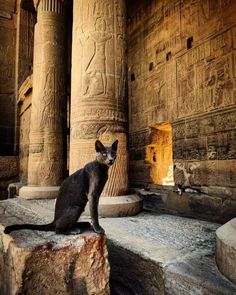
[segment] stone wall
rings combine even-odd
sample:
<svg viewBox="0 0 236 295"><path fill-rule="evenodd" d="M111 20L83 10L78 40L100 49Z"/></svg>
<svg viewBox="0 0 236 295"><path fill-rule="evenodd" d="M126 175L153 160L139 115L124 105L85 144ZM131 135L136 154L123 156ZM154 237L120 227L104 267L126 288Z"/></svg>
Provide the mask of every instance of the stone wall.
<svg viewBox="0 0 236 295"><path fill-rule="evenodd" d="M5 199L7 198L8 194L7 189L9 184L17 181L18 179L18 157L12 156L0 156L0 200Z"/></svg>
<svg viewBox="0 0 236 295"><path fill-rule="evenodd" d="M29 143L30 121L31 116L32 94L32 86L33 88L32 79L32 75L28 77L27 78L21 86L19 90L19 98L18 102L19 112L19 126L20 124L19 133L19 181L25 184L27 183L28 173L28 169L29 147Z"/></svg>
<svg viewBox="0 0 236 295"><path fill-rule="evenodd" d="M151 126L165 122L171 123L173 132L174 179L176 184L188 186L204 186L221 194L232 195L236 186L236 95L235 45L236 41L236 1L225 0L167 1L151 0L153 1L130 1L128 8L128 41L129 85L129 116L130 138L130 172L132 185L143 185L150 182L150 166L145 161L146 146L151 143L150 132Z"/></svg>
<svg viewBox="0 0 236 295"><path fill-rule="evenodd" d="M12 155L14 148L14 134L15 102L15 98L14 94L15 90L15 56L16 34L16 23L15 4L15 0L6 0L0 2L0 70L0 106L1 111L0 122L0 155Z"/></svg>
<svg viewBox="0 0 236 295"><path fill-rule="evenodd" d="M19 40L18 49L19 54L18 59L18 90L22 84L29 75L32 74L33 60L34 37L34 28L36 21L36 12L27 11L27 10L20 8L19 7L18 16L19 20L18 31L18 36Z"/></svg>

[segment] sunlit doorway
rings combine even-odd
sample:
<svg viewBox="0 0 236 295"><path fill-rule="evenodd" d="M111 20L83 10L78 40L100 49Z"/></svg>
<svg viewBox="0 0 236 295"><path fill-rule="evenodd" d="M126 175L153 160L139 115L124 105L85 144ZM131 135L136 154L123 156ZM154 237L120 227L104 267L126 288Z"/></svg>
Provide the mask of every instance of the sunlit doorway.
<svg viewBox="0 0 236 295"><path fill-rule="evenodd" d="M151 144L148 145L146 149L146 161L151 165L150 174L150 179L153 184L164 185L174 185L173 168L173 159L172 136L172 129L171 124L167 123L158 124L151 127Z"/></svg>

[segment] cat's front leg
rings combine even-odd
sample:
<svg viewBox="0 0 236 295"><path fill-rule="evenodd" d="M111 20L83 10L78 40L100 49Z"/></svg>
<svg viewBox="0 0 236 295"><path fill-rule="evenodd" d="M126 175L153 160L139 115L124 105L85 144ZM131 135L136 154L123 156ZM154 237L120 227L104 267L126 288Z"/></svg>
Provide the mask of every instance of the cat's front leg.
<svg viewBox="0 0 236 295"><path fill-rule="evenodd" d="M94 231L99 234L104 234L105 232L103 228L99 225L98 214L98 208L99 196L92 194L89 197L89 204L91 219L91 223Z"/></svg>
<svg viewBox="0 0 236 295"><path fill-rule="evenodd" d="M96 233L100 234L104 234L105 232L105 230L99 225L95 227L93 225L93 229Z"/></svg>

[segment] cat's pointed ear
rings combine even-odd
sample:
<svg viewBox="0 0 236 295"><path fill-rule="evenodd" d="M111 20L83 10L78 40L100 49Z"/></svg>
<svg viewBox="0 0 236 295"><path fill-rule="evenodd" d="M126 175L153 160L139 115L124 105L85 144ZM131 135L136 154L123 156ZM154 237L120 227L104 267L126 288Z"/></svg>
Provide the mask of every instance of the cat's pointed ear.
<svg viewBox="0 0 236 295"><path fill-rule="evenodd" d="M117 139L112 145L112 149L113 151L117 151L118 141Z"/></svg>
<svg viewBox="0 0 236 295"><path fill-rule="evenodd" d="M103 144L98 140L96 140L95 145L96 152L100 152L104 150L105 150L105 148Z"/></svg>

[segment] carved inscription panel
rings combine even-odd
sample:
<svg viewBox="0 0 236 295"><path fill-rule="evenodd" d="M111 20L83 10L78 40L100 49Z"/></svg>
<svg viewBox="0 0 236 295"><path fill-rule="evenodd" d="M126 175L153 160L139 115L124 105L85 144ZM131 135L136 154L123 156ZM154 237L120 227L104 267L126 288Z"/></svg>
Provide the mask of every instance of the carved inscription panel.
<svg viewBox="0 0 236 295"><path fill-rule="evenodd" d="M119 139L119 145L117 158L117 162L110 170L110 176L105 188L103 194L107 196L113 196L125 194L128 187L127 158L127 110L125 92L126 66L125 56L126 52L125 25L125 1L121 0L75 0L74 4L72 55L72 72L71 117L70 158L70 174L82 167L87 163L95 158L95 150L94 146L96 139L100 139L105 144L110 145L114 140ZM117 182L117 175L119 175L119 182Z"/></svg>
<svg viewBox="0 0 236 295"><path fill-rule="evenodd" d="M173 139L174 158L183 161L224 161L235 159L236 155L233 147L235 131L236 77L235 69L236 53L236 2L231 0L220 1L203 0L165 1L152 0L145 4L141 1L137 1L134 5L128 7L128 59L129 113L130 148L133 152L132 161L132 168L143 160L143 150L150 142L144 142L138 147L134 138L157 123L170 122L173 126L174 133L179 135ZM144 162L142 166L143 172L148 167ZM135 183L135 168L132 177ZM137 179L140 179L140 175L137 171Z"/></svg>
<svg viewBox="0 0 236 295"><path fill-rule="evenodd" d="M235 26L236 18L232 11L236 11L236 4L231 1L203 1L199 0L193 1L152 1L146 6L140 3L135 7L128 9L128 41L129 95L130 127L132 131L137 131L153 124L165 121L170 121L234 105L235 101L235 39Z"/></svg>
<svg viewBox="0 0 236 295"><path fill-rule="evenodd" d="M74 18L73 29L73 42L76 47L73 54L73 60L72 79L76 81L72 87L72 96L82 104L88 105L92 101L96 100L105 105L109 102L113 104L123 105L124 98L125 66L125 37L124 33L125 23L123 1L110 0L96 1L82 0L84 1L75 1L75 7L76 14Z"/></svg>

